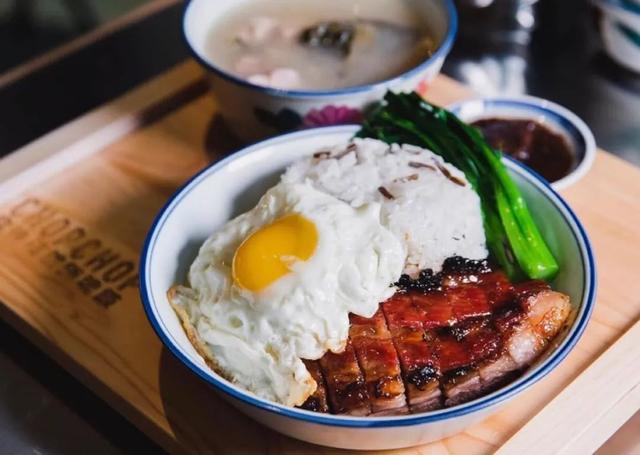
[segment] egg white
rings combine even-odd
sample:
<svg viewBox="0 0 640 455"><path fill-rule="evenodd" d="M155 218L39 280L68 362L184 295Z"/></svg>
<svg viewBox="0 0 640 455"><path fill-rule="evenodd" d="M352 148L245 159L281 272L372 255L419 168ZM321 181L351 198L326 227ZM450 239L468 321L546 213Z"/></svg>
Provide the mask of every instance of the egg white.
<svg viewBox="0 0 640 455"><path fill-rule="evenodd" d="M402 242L380 223L380 204L374 202L355 208L304 183L281 183L267 191L255 208L232 220L214 233L203 245L189 272L189 279L192 298L183 304L198 335L211 351L218 365L231 380L259 396L288 405L301 405L317 386L300 359L318 359L328 350L339 352L344 348L348 335L350 312L370 318L381 303L396 291L391 285L400 277L405 262L406 252ZM232 279L231 268L234 253L244 239L261 227L289 214L300 214L314 223L318 232L318 243L311 258L292 264L292 271L259 292L252 292L238 286Z"/></svg>

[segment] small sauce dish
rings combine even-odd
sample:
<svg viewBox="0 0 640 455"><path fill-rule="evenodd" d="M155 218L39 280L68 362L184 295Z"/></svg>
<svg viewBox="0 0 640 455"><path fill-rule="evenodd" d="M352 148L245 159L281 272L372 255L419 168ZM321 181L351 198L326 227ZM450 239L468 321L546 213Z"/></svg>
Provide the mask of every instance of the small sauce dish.
<svg viewBox="0 0 640 455"><path fill-rule="evenodd" d="M528 96L473 99L447 106L450 110L466 122L479 125L480 129L486 132L487 138L494 147L500 148L499 143L504 145L504 152L532 167L538 174L552 176L551 184L555 190L563 189L577 182L592 166L596 151L595 139L589 127L575 114L562 106L544 99ZM526 135L519 140L518 135Z"/></svg>

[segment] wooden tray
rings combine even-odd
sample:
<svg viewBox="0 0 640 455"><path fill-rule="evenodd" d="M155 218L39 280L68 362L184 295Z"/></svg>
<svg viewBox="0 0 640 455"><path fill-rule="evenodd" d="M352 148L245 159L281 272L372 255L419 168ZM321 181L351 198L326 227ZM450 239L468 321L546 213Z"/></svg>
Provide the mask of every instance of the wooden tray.
<svg viewBox="0 0 640 455"><path fill-rule="evenodd" d="M207 94L199 68L188 62L131 93L42 138L0 162L0 301L0 314L164 447L173 452L336 452L289 439L252 422L218 398L209 386L192 374L165 350L147 322L137 292L137 264L139 251L152 218L171 193L191 175L226 152L232 144L221 129L214 102ZM563 194L583 221L594 243L599 271L598 301L592 320L577 347L555 371L487 420L451 438L419 448L405 449L405 453L490 453L502 446L505 452L553 453L578 448L590 453L640 407L640 325L633 326L640 316L639 246L640 242L640 171L602 151L588 176ZM438 77L428 92L434 102L445 104L470 95L465 89L445 77ZM628 329L628 334L601 356Z"/></svg>

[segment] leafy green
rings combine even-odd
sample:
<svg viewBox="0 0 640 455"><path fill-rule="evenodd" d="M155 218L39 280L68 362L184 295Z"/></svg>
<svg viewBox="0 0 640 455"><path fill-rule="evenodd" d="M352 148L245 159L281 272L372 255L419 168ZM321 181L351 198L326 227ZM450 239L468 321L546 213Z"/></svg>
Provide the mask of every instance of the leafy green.
<svg viewBox="0 0 640 455"><path fill-rule="evenodd" d="M518 188L510 177L499 153L490 147L477 129L463 122L450 112L427 102L416 93L399 94L388 92L380 106L367 116L357 136L374 138L390 143L403 143L415 145L429 149L462 171L480 198L485 232L488 248L495 261L500 264L512 279L518 279L525 275L532 279L551 279L558 272L558 265L536 225Z"/></svg>

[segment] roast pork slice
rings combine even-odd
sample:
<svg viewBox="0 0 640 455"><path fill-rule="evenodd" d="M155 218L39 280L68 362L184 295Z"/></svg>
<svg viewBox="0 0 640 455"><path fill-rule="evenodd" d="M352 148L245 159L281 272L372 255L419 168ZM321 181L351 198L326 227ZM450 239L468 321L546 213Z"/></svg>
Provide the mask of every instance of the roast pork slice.
<svg viewBox="0 0 640 455"><path fill-rule="evenodd" d="M372 414L379 415L405 414L407 410L406 396L397 354L381 309L371 318L367 318L351 315L350 322L350 338L367 385L367 390L370 400Z"/></svg>

